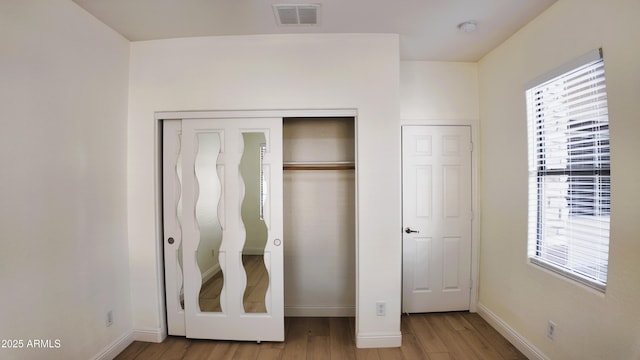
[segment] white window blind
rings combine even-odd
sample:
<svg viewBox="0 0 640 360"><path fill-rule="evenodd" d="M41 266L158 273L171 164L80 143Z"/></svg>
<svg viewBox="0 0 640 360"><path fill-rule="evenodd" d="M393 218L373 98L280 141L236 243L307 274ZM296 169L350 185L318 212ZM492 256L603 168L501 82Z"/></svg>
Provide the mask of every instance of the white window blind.
<svg viewBox="0 0 640 360"><path fill-rule="evenodd" d="M596 56L581 57L580 62L563 73L531 87L526 91L529 141L529 257L531 262L602 291L606 289L608 260L610 209L610 155L607 99L603 59L599 50Z"/></svg>

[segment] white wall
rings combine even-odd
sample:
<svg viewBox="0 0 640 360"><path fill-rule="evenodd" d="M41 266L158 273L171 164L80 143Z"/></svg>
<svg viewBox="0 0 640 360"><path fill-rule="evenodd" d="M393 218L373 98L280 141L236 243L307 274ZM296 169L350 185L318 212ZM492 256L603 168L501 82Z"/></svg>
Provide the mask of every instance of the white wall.
<svg viewBox="0 0 640 360"><path fill-rule="evenodd" d="M29 1L5 0L0 3L0 109L2 120L0 135L0 235L2 246L0 253L0 339L23 339L25 347L29 339L61 340L58 349L0 350L1 359L86 359L128 345L131 327L128 260L126 191L127 105L129 42L68 0ZM114 325L107 328L105 324L107 310L113 310Z"/></svg>
<svg viewBox="0 0 640 360"><path fill-rule="evenodd" d="M561 0L484 58L479 63L482 144L481 155L482 245L481 258L480 301L485 312L522 337L532 346L532 357L544 354L552 359L636 359L640 358L640 254L640 193L638 189L640 181L639 103L640 77L637 17L640 12L640 2L633 0L598 1L594 0ZM524 86L526 82L600 46L604 51L610 122L612 183L611 233L607 292L603 295L527 264L527 142ZM546 337L547 323L551 319L558 325L554 342Z"/></svg>
<svg viewBox="0 0 640 360"><path fill-rule="evenodd" d="M400 99L401 120L411 122L417 120L477 120L479 116L478 77L476 63L463 63L420 61L402 61L400 69Z"/></svg>
<svg viewBox="0 0 640 360"><path fill-rule="evenodd" d="M236 36L191 38L133 43L131 47L128 178L129 204L129 230L131 265L131 284L134 328L142 333L161 335L163 325L163 296L160 271L160 235L157 230L154 185L155 157L154 111L171 110L315 109L357 108L358 204L358 309L357 332L359 346L399 345L400 334L401 239L400 226L400 186L399 67L397 35L335 35ZM387 317L375 316L375 301L387 301Z"/></svg>

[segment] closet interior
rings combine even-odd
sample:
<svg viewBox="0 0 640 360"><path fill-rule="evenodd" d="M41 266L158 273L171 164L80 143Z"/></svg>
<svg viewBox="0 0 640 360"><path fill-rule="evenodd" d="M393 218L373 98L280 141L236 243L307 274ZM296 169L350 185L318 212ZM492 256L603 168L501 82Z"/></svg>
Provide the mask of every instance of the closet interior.
<svg viewBox="0 0 640 360"><path fill-rule="evenodd" d="M325 118L283 118L283 144L284 258L284 295L285 316L355 316L355 230L355 119L351 117Z"/></svg>

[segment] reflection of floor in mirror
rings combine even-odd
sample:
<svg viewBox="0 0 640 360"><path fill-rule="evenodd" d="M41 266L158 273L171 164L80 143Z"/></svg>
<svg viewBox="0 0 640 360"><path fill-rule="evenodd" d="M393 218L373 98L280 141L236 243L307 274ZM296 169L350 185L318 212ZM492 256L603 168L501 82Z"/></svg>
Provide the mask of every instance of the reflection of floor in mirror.
<svg viewBox="0 0 640 360"><path fill-rule="evenodd" d="M220 293L223 286L223 276L221 271L219 271L202 285L199 296L200 311L204 312L221 312L220 297Z"/></svg>
<svg viewBox="0 0 640 360"><path fill-rule="evenodd" d="M247 277L247 284L243 299L244 308L246 313L266 313L265 296L269 284L269 280L265 265L264 264L264 255L243 255L243 263Z"/></svg>
<svg viewBox="0 0 640 360"><path fill-rule="evenodd" d="M247 277L247 284L243 299L245 312L248 313L262 313L266 312L266 308L264 300L268 285L268 275L264 263L262 255L243 255L243 264ZM202 286L199 297L199 301L202 312L221 312L220 297L220 293L224 282L222 272L218 272Z"/></svg>

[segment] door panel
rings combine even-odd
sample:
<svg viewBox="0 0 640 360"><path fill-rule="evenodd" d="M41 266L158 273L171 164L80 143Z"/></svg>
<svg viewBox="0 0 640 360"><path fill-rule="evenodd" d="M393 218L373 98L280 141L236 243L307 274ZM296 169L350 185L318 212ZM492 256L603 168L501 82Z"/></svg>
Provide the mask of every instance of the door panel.
<svg viewBox="0 0 640 360"><path fill-rule="evenodd" d="M414 266L413 277L414 281L413 286L413 291L429 291L431 288L430 268L431 264L429 260L432 249L432 238L424 238L416 237L414 241L415 247L414 253L415 255L415 259L424 259L425 261L418 262L414 261L415 267Z"/></svg>
<svg viewBox="0 0 640 360"><path fill-rule="evenodd" d="M416 200L410 205L416 207L415 217L417 217L426 219L431 217L432 203L432 171L431 166L416 166L415 173L416 173L414 190L416 195ZM412 180L412 185L414 185Z"/></svg>
<svg viewBox="0 0 640 360"><path fill-rule="evenodd" d="M182 161L181 206L182 255L184 291L184 334L191 338L266 341L284 341L283 303L282 206L282 118L261 119L190 119L181 122ZM174 297L167 286L167 297Z"/></svg>
<svg viewBox="0 0 640 360"><path fill-rule="evenodd" d="M459 269L461 259L459 258L461 242L459 237L445 237L443 240L443 260L446 266L443 266L443 277L442 275L443 282L442 287L443 291L452 291L461 289Z"/></svg>
<svg viewBox="0 0 640 360"><path fill-rule="evenodd" d="M403 131L403 215L404 229L413 231L403 232L403 312L422 312L468 310L470 301L471 255L471 151L470 128L466 126L404 126Z"/></svg>
<svg viewBox="0 0 640 360"><path fill-rule="evenodd" d="M165 285L167 312L168 334L182 336L186 335L184 318L183 291L182 249L181 210L181 179L182 175L181 164L181 120L164 120L163 125L163 219L165 237L164 242Z"/></svg>
<svg viewBox="0 0 640 360"><path fill-rule="evenodd" d="M443 177L442 187L443 203L443 215L445 219L460 219L460 209L461 201L460 196L461 188L460 190L461 176L461 170L459 166L446 165L442 167Z"/></svg>

